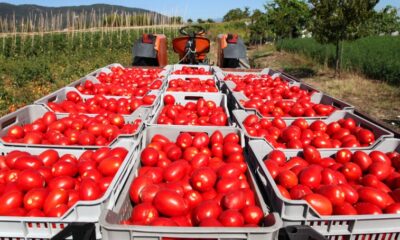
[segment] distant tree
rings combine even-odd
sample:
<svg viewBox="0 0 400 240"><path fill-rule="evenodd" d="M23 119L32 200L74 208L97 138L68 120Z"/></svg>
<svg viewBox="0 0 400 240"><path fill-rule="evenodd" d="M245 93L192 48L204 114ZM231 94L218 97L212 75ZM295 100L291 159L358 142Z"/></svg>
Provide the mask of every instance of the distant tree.
<svg viewBox="0 0 400 240"><path fill-rule="evenodd" d="M390 34L397 31L400 31L400 17L398 11L395 7L389 5L385 7L385 8L378 12L374 12L371 18L363 24L363 31L360 35L373 35L386 34Z"/></svg>
<svg viewBox="0 0 400 240"><path fill-rule="evenodd" d="M251 17L250 16L250 9L247 5L245 8L244 6L243 15L245 18Z"/></svg>
<svg viewBox="0 0 400 240"><path fill-rule="evenodd" d="M347 40L353 40L360 37L361 25L371 17L374 13L373 9L379 0L310 0L312 6L313 20L312 33L316 40L321 43L333 43L336 47L335 76L340 75L340 64L341 55L340 46L342 41Z"/></svg>
<svg viewBox="0 0 400 240"><path fill-rule="evenodd" d="M201 24L206 22L202 19L200 18L198 18L197 21L197 23Z"/></svg>
<svg viewBox="0 0 400 240"><path fill-rule="evenodd" d="M231 21L242 20L247 18L250 16L250 12L248 7L245 7L244 10L240 9L241 8L236 8L229 11L228 12L228 13L224 15L223 20L225 22Z"/></svg>
<svg viewBox="0 0 400 240"><path fill-rule="evenodd" d="M268 24L268 20L266 14L261 11L257 9L256 8L251 16L251 22L249 27L250 31L250 40L251 44L257 44L261 42L266 38L267 33L269 29Z"/></svg>
<svg viewBox="0 0 400 240"><path fill-rule="evenodd" d="M267 14L268 23L272 30L278 38L293 38L297 37L301 35L301 31L308 27L310 20L310 11L309 7L305 1L301 0L275 0L271 3L268 3L265 7Z"/></svg>
<svg viewBox="0 0 400 240"><path fill-rule="evenodd" d="M187 23L191 24L192 22L193 24L193 21L190 17L188 20L187 18Z"/></svg>
<svg viewBox="0 0 400 240"><path fill-rule="evenodd" d="M215 21L213 19L209 18L207 19L207 23L214 23Z"/></svg>

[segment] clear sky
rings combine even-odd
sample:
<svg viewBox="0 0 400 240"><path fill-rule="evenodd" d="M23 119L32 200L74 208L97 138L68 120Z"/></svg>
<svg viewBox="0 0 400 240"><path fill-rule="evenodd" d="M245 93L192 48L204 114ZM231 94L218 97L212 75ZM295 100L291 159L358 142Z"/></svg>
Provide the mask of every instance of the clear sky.
<svg viewBox="0 0 400 240"><path fill-rule="evenodd" d="M51 1L45 0L9 0L4 2L15 4L34 4L46 6L56 6L87 5L97 3L115 4L130 7L137 7L155 11L170 15L178 15L182 16L186 19L191 18L195 20L199 18L205 19L210 18L221 18L229 10L237 7L242 8L248 5L251 9L262 8L267 1L268 0L137 0L133 1L111 0L83 0L75 1L55 0ZM389 4L394 6L400 9L400 0L380 0L377 9L380 9Z"/></svg>

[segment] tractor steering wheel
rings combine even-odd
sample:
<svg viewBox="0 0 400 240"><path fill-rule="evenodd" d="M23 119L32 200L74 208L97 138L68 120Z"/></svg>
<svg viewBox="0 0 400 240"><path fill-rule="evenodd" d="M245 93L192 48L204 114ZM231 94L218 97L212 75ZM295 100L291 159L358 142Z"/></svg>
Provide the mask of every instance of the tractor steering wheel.
<svg viewBox="0 0 400 240"><path fill-rule="evenodd" d="M203 27L199 26L186 26L181 28L180 27L179 31L182 35L189 36L193 36L200 35L205 33L205 29Z"/></svg>

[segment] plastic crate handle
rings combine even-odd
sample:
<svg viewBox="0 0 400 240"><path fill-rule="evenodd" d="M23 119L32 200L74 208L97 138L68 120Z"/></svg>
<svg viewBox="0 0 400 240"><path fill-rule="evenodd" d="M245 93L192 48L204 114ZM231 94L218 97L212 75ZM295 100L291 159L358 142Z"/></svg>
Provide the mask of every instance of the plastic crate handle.
<svg viewBox="0 0 400 240"><path fill-rule="evenodd" d="M63 240L68 238L72 236L72 240L96 240L96 233L95 224L93 223L71 223L65 228L53 237L51 240Z"/></svg>
<svg viewBox="0 0 400 240"><path fill-rule="evenodd" d="M203 96L185 96L184 99L190 101L196 101L203 98Z"/></svg>
<svg viewBox="0 0 400 240"><path fill-rule="evenodd" d="M13 116L12 118L6 120L1 123L1 129L4 129L16 123L17 121L17 116Z"/></svg>
<svg viewBox="0 0 400 240"><path fill-rule="evenodd" d="M301 225L297 226L291 226L285 227L280 229L279 234L279 240L305 240L303 239L312 240L326 240L326 238L322 235L309 226L306 226Z"/></svg>

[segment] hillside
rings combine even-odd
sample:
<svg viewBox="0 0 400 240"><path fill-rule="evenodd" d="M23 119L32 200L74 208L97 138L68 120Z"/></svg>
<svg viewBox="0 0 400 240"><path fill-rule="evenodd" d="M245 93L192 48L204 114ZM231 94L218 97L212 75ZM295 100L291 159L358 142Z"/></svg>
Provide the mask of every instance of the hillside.
<svg viewBox="0 0 400 240"><path fill-rule="evenodd" d="M82 12L93 12L91 11L101 12L107 14L118 12L135 13L154 13L154 12L147 10L139 8L132 8L121 6L115 5L101 4L85 5L75 6L53 7L48 7L36 5L26 4L20 5L16 5L5 3L0 3L0 17L4 18L6 17L11 18L15 12L16 21L30 14L38 14L36 15L45 14L61 14L65 15L68 11L70 12L74 12L78 14Z"/></svg>

